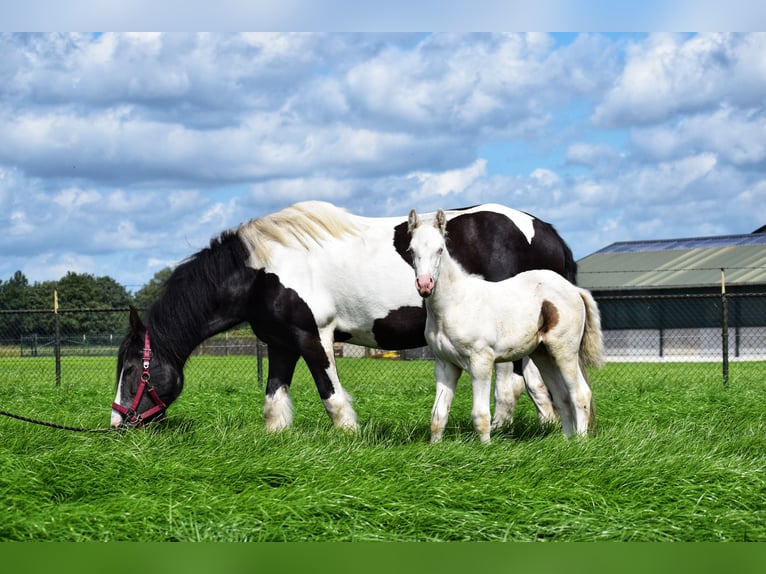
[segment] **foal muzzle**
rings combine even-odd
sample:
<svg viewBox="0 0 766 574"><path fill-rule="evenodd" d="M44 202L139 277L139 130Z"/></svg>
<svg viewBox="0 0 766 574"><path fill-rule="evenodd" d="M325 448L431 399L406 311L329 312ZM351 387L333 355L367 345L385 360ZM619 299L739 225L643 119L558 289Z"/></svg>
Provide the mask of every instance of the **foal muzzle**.
<svg viewBox="0 0 766 574"><path fill-rule="evenodd" d="M427 274L417 276L416 281L416 287L421 297L425 298L431 295L433 291L435 282L432 275Z"/></svg>

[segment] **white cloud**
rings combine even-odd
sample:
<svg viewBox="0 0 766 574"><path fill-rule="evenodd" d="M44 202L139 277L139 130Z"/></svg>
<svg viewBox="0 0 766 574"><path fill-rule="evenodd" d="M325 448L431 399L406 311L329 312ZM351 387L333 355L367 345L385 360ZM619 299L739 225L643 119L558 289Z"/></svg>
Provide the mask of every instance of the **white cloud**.
<svg viewBox="0 0 766 574"><path fill-rule="evenodd" d="M54 252L48 251L30 258L25 264L24 273L31 282L43 281L61 278L69 272L99 275L96 263L92 257L78 253L68 252Z"/></svg>
<svg viewBox="0 0 766 574"><path fill-rule="evenodd" d="M738 165L757 164L766 161L766 116L763 109L738 110L728 106L722 106L708 114L697 114L657 127L634 130L631 136L631 145L644 156L660 160L682 156L688 154L690 150L704 150L712 152L725 160Z"/></svg>
<svg viewBox="0 0 766 574"><path fill-rule="evenodd" d="M612 240L697 233L714 228L736 233L763 225L766 113L766 34L729 34L608 36L595 34L555 37L543 34L106 34L0 35L0 222L1 278L20 268L43 273L42 255L68 262L85 270L92 263L98 271L133 283L148 280L163 262L178 261L206 245L221 230L303 199L327 199L365 216L404 214L413 206L425 210L494 201L527 211L554 223L580 257Z"/></svg>
<svg viewBox="0 0 766 574"><path fill-rule="evenodd" d="M480 159L464 169L450 170L441 173L415 172L406 177L417 181L417 190L415 194L420 201L437 197L442 198L449 195L458 195L465 191L473 182L486 175L486 160Z"/></svg>
<svg viewBox="0 0 766 574"><path fill-rule="evenodd" d="M689 37L677 34L654 34L645 41L632 43L626 50L626 62L623 72L617 79L613 88L596 108L593 117L596 124L614 126L662 122L679 113L691 113L717 107L724 103L739 106L761 106L766 88L766 63L763 56L766 50L766 34L703 34Z"/></svg>
<svg viewBox="0 0 766 574"><path fill-rule="evenodd" d="M606 162L611 162L619 160L619 153L611 146L607 144L591 144L582 142L578 142L569 146L566 151L566 161L572 164L594 167L602 164Z"/></svg>
<svg viewBox="0 0 766 574"><path fill-rule="evenodd" d="M253 185L250 190L249 197L255 203L274 203L278 205L286 205L309 198L341 203L350 196L353 190L350 182L332 178L314 177L316 178L275 180Z"/></svg>
<svg viewBox="0 0 766 574"><path fill-rule="evenodd" d="M75 188L68 188L61 191L54 196L53 200L58 206L66 211L77 209L87 208L88 204L93 204L99 202L101 198L100 194L94 191L87 191Z"/></svg>

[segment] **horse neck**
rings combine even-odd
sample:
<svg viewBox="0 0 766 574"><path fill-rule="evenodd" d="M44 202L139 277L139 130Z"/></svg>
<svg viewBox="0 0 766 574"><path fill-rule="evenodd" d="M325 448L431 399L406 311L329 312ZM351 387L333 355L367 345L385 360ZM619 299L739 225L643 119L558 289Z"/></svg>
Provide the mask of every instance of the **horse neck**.
<svg viewBox="0 0 766 574"><path fill-rule="evenodd" d="M209 337L229 329L246 320L244 316L243 306L233 304L222 306L217 302L220 298L216 290L201 294L175 285L172 289L163 294L149 309L149 328L152 338L156 340L158 348L175 362L182 366L197 346Z"/></svg>

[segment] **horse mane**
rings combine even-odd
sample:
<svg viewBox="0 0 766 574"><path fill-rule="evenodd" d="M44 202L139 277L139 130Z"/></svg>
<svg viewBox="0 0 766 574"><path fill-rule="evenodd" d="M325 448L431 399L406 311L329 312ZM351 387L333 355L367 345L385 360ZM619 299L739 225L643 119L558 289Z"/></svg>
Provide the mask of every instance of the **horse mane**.
<svg viewBox="0 0 766 574"><path fill-rule="evenodd" d="M248 222L238 228L237 233L250 250L253 260L259 265L270 262L271 247L275 244L294 249L308 250L314 245L321 245L328 239L360 234L359 229L348 212L329 203L318 201L307 201L294 204L280 211Z"/></svg>
<svg viewBox="0 0 766 574"><path fill-rule="evenodd" d="M209 246L192 255L177 266L163 284L163 294L148 308L148 322L152 337L161 341L160 347L171 353L179 360L183 361L200 342L200 335L204 330L207 319L213 311L217 291L233 274L244 268L249 254L236 232L229 230L212 239Z"/></svg>

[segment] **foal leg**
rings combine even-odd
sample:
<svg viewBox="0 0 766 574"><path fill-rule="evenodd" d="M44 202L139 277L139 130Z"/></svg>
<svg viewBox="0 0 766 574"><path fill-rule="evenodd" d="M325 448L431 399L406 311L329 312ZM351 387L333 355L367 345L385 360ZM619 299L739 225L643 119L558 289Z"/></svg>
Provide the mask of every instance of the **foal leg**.
<svg viewBox="0 0 766 574"><path fill-rule="evenodd" d="M436 394L431 416L431 443L439 443L442 439L458 380L461 374L462 369L437 357L434 363L434 370L436 382Z"/></svg>
<svg viewBox="0 0 766 574"><path fill-rule="evenodd" d="M495 369L496 376L494 393L495 403L495 412L492 421L491 429L496 429L500 428L504 425L512 425L514 414L519 397L523 391L525 386L525 382L521 374L516 372L516 362L513 363L500 363L496 364Z"/></svg>
<svg viewBox="0 0 766 574"><path fill-rule="evenodd" d="M486 444L490 442L490 432L491 428L490 419L490 409L491 377L494 364L493 357L477 354L471 357L471 372L473 396L472 421L475 429L479 435L481 442Z"/></svg>
<svg viewBox="0 0 766 574"><path fill-rule="evenodd" d="M561 372L571 398L575 420L575 432L579 435L583 436L587 435L592 419L592 392L581 368L577 356L575 356L559 361Z"/></svg>
<svg viewBox="0 0 766 574"><path fill-rule="evenodd" d="M556 361L549 353L543 344L530 357L538 368L545 384L551 395L555 407L561 419L563 433L568 438L572 437L575 431L574 409L569 388Z"/></svg>
<svg viewBox="0 0 766 574"><path fill-rule="evenodd" d="M538 368L529 357L525 357L522 361L523 365L523 374L527 392L529 396L535 405L540 423L544 425L552 423L557 421L558 416L554 407L551 396L545 384Z"/></svg>

